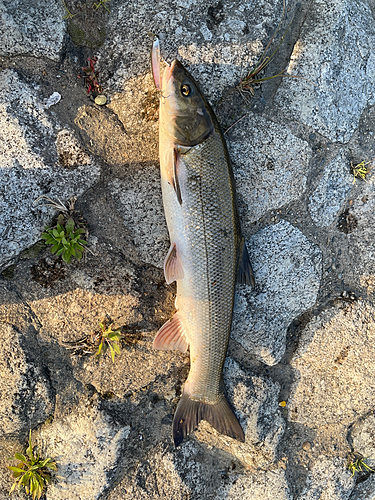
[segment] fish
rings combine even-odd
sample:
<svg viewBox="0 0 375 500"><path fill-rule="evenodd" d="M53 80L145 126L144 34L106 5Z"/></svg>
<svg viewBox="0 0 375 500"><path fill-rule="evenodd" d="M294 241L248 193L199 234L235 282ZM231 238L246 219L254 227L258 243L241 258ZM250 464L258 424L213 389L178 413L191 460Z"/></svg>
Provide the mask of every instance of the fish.
<svg viewBox="0 0 375 500"><path fill-rule="evenodd" d="M237 207L234 177L226 142L214 112L194 79L177 58L160 73L160 42L155 39L151 57L154 80L160 98L159 115L159 149L161 182L164 210L170 238L170 247L164 262L164 273L167 284L177 281L177 288L175 304L176 312L158 331L153 343L155 349L165 350L174 349L186 352L190 348L190 371L174 416L172 427L173 440L176 447L196 428L201 420L206 420L220 433L241 441L245 440L244 431L226 399L222 373L230 335L236 282L254 286L255 280L241 228Z"/></svg>

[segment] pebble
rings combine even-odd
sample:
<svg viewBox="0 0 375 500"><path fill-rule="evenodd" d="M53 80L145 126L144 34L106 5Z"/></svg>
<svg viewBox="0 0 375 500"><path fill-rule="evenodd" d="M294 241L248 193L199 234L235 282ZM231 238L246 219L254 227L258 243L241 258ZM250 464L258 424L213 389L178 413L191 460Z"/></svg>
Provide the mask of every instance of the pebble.
<svg viewBox="0 0 375 500"><path fill-rule="evenodd" d="M101 105L101 106L106 104L107 103L107 99L106 96L102 95L98 95L95 99L95 101L94 101L97 105Z"/></svg>

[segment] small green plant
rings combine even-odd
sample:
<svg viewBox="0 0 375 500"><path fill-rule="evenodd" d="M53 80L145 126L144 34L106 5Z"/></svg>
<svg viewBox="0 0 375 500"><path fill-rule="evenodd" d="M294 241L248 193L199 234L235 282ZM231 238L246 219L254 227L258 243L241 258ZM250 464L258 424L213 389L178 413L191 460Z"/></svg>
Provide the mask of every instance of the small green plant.
<svg viewBox="0 0 375 500"><path fill-rule="evenodd" d="M77 14L72 14L69 10L66 4L64 3L66 2L63 2L65 10L66 10L66 16L65 14L64 19L71 19Z"/></svg>
<svg viewBox="0 0 375 500"><path fill-rule="evenodd" d="M97 10L101 7L103 6L109 13L110 11L110 10L106 5L107 1L108 2L112 0L99 0L98 4L94 3L93 6L94 7L96 11Z"/></svg>
<svg viewBox="0 0 375 500"><path fill-rule="evenodd" d="M369 173L371 169L367 166L370 164L370 161L364 162L366 161L361 162L355 166L354 167L352 163L351 165L351 169L353 174L353 184L355 183L357 178L359 177L366 181L366 177L368 173Z"/></svg>
<svg viewBox="0 0 375 500"><path fill-rule="evenodd" d="M109 347L112 359L114 363L115 353L120 354L120 348L118 342L122 339L121 329L119 328L113 331L112 329L113 323L110 324L107 329L106 320L102 320L99 324L101 331L97 336L97 338L100 342L96 355L98 358L108 350Z"/></svg>
<svg viewBox="0 0 375 500"><path fill-rule="evenodd" d="M368 458L369 457L364 457L361 455L354 459L355 457L350 461L350 459L349 459L347 467L352 473L352 477L358 472L375 472L370 466L365 463L365 462ZM363 467L364 469L361 468Z"/></svg>
<svg viewBox="0 0 375 500"><path fill-rule="evenodd" d="M49 458L43 459L41 458L39 453L36 455L33 449L31 439L31 430L30 430L28 443L28 447L26 450L26 456L20 453L16 453L8 460L17 460L20 462L15 466L6 466L12 471L13 475L16 479L11 488L10 495L16 487L20 489L24 487L27 494L31 495L33 500L40 499L46 488L52 481L52 472L57 470L56 463Z"/></svg>
<svg viewBox="0 0 375 500"><path fill-rule="evenodd" d="M78 78L84 78L84 83L87 88L87 93L90 94L90 92L96 93L98 94L102 93L103 89L101 85L99 84L98 79L99 75L99 71L95 69L95 65L97 61L97 57L92 57L87 59L89 65L86 67L82 67L83 75L77 75Z"/></svg>
<svg viewBox="0 0 375 500"><path fill-rule="evenodd" d="M71 258L75 256L79 261L82 257L84 250L84 245L88 243L80 237L86 232L84 228L76 227L74 220L70 217L64 224L64 214L59 214L57 221L57 225L54 227L46 228L45 232L42 233L41 238L44 239L47 245L52 245L51 252L57 256L61 255L64 262L69 263L71 262Z"/></svg>

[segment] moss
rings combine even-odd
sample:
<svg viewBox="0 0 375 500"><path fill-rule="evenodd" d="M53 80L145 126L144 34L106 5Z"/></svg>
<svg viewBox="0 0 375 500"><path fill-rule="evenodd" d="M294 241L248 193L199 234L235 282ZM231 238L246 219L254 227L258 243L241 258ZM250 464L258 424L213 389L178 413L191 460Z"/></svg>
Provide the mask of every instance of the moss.
<svg viewBox="0 0 375 500"><path fill-rule="evenodd" d="M68 32L75 46L85 46L91 48L97 48L101 46L104 42L105 38L105 28L98 26L86 26L77 24L74 20L70 20L68 27Z"/></svg>

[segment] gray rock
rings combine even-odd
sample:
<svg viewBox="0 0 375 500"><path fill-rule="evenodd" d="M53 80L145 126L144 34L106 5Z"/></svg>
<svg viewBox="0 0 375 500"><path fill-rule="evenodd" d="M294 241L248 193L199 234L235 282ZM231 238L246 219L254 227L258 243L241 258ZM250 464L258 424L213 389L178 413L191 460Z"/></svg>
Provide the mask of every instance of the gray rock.
<svg viewBox="0 0 375 500"><path fill-rule="evenodd" d="M64 500L72 498L79 500L96 500L110 486L110 478L120 457L121 447L130 434L130 425L121 425L100 410L95 396L92 400L85 402L74 408L74 412L61 419L54 420L52 424L46 424L39 433L37 442L43 456L50 457L56 460L58 464L58 474L62 479L48 487L46 498L53 500Z"/></svg>
<svg viewBox="0 0 375 500"><path fill-rule="evenodd" d="M144 166L133 171L131 184L127 179L114 179L110 184L110 189L124 223L131 231L133 235L135 245L142 260L158 267L163 267L163 263L169 247L169 240L162 202L159 169L155 166Z"/></svg>
<svg viewBox="0 0 375 500"><path fill-rule="evenodd" d="M372 304L360 300L350 305L344 304L342 308L334 307L323 312L311 321L304 330L300 339L298 348L293 357L291 364L296 371L297 380L292 388L288 407L290 407L290 418L295 422L315 428L332 424L336 426L348 426L360 416L374 409L372 402L375 396L375 383L372 374L374 369L375 357L373 338L374 324L374 308Z"/></svg>
<svg viewBox="0 0 375 500"><path fill-rule="evenodd" d="M259 471L255 473L232 477L228 484L220 490L214 500L291 500L293 497L290 491L285 475L284 469L272 469L267 471Z"/></svg>
<svg viewBox="0 0 375 500"><path fill-rule="evenodd" d="M54 209L43 207L35 207L34 202L41 194L46 194L52 198L64 200L81 194L99 178L99 167L89 159L69 130L58 130L50 113L43 109L43 105L31 87L20 81L15 71L5 70L0 75L0 101L1 105L0 116L0 163L2 167L0 171L0 266L40 239L41 233L51 220ZM66 169L67 164L75 169ZM59 156L63 163L59 163Z"/></svg>
<svg viewBox="0 0 375 500"><path fill-rule="evenodd" d="M348 500L353 489L355 482L346 466L346 460L338 457L334 458L329 458L324 456L320 456L311 470L308 475L305 488L297 500Z"/></svg>
<svg viewBox="0 0 375 500"><path fill-rule="evenodd" d="M249 117L239 122L234 130L230 135L229 147L234 168L238 197L246 207L242 212L242 224L245 234L248 225L262 217L267 211L280 207L303 196L306 187L306 183L312 151L308 144L291 133L288 128L281 126L252 113L250 113Z"/></svg>
<svg viewBox="0 0 375 500"><path fill-rule="evenodd" d="M276 449L285 430L285 423L279 412L278 398L280 389L280 385L268 379L252 375L243 371L235 360L227 358L224 370L224 376L226 391L245 432L245 443L232 442L230 452L246 465L263 465L274 462L276 455Z"/></svg>
<svg viewBox="0 0 375 500"><path fill-rule="evenodd" d="M375 476L371 475L368 479L356 485L352 493L349 498L349 500L374 500L375 496Z"/></svg>
<svg viewBox="0 0 375 500"><path fill-rule="evenodd" d="M31 353L36 347L30 339L30 333L23 335L11 325L2 323L0 327L2 343L2 355L0 363L0 436L11 435L17 435L43 422L54 411L54 398L53 389L50 381L38 358L33 359Z"/></svg>
<svg viewBox="0 0 375 500"><path fill-rule="evenodd" d="M363 455L366 459L366 463L372 468L374 468L375 464L375 415L371 414L360 419L352 426L351 431L351 436L352 444L354 451ZM366 471L365 467L363 471ZM374 492L375 495L375 489Z"/></svg>
<svg viewBox="0 0 375 500"><path fill-rule="evenodd" d="M353 186L353 177L350 173L350 166L346 155L342 149L337 156L326 167L323 175L317 187L310 197L309 206L309 211L314 222L321 227L326 227L333 223L345 200Z"/></svg>
<svg viewBox="0 0 375 500"><path fill-rule="evenodd" d="M267 29L275 27L282 14L282 4L280 0L271 4L251 1L247 3L236 1L230 4L224 2L208 7L206 3L195 1L183 2L179 0L164 0L151 9L147 1L143 0L135 5L119 5L113 11L107 28L109 33L100 53L99 66L109 87L117 90L122 87L123 81L149 70L152 39L146 34L151 31L160 37L162 48L162 54L169 62L177 56L184 64L189 65L208 98L217 98L222 92L223 87L236 84L258 57L264 48L264 42L268 37Z"/></svg>
<svg viewBox="0 0 375 500"><path fill-rule="evenodd" d="M60 53L63 47L65 32L65 21L64 19L65 13L61 2L56 2L51 3L47 0L19 0L10 2L5 0L0 0L0 15L2 27L0 34L0 56L10 56L27 55L35 57L47 57L58 62L60 58Z"/></svg>
<svg viewBox="0 0 375 500"><path fill-rule="evenodd" d="M375 38L374 33L375 25L370 6L367 2L359 0L348 2L341 0L315 0L311 5L299 37L295 45L287 71L290 74L299 76L311 81L313 84L297 78L284 78L276 96L276 104L288 117L310 126L332 141L348 142L358 126L362 112L368 104L374 104L375 78Z"/></svg>
<svg viewBox="0 0 375 500"><path fill-rule="evenodd" d="M286 221L282 221L260 231L249 240L248 246L257 284L254 290L246 286L238 287L238 294L236 300L232 328L232 336L238 342L249 352L268 365L275 365L284 355L287 329L291 322L315 303L320 284L321 272L321 253L318 247L309 242L301 232Z"/></svg>
<svg viewBox="0 0 375 500"><path fill-rule="evenodd" d="M357 192L351 208L349 208L348 215L350 223L346 225L347 229L348 247L347 245L348 256L351 263L350 274L352 273L360 279L361 285L367 288L368 293L372 294L375 288L375 281L374 277L375 269L375 244L373 234L373 230L375 222L375 193L374 189L375 181L375 177L372 173L366 182L361 181L357 181Z"/></svg>

